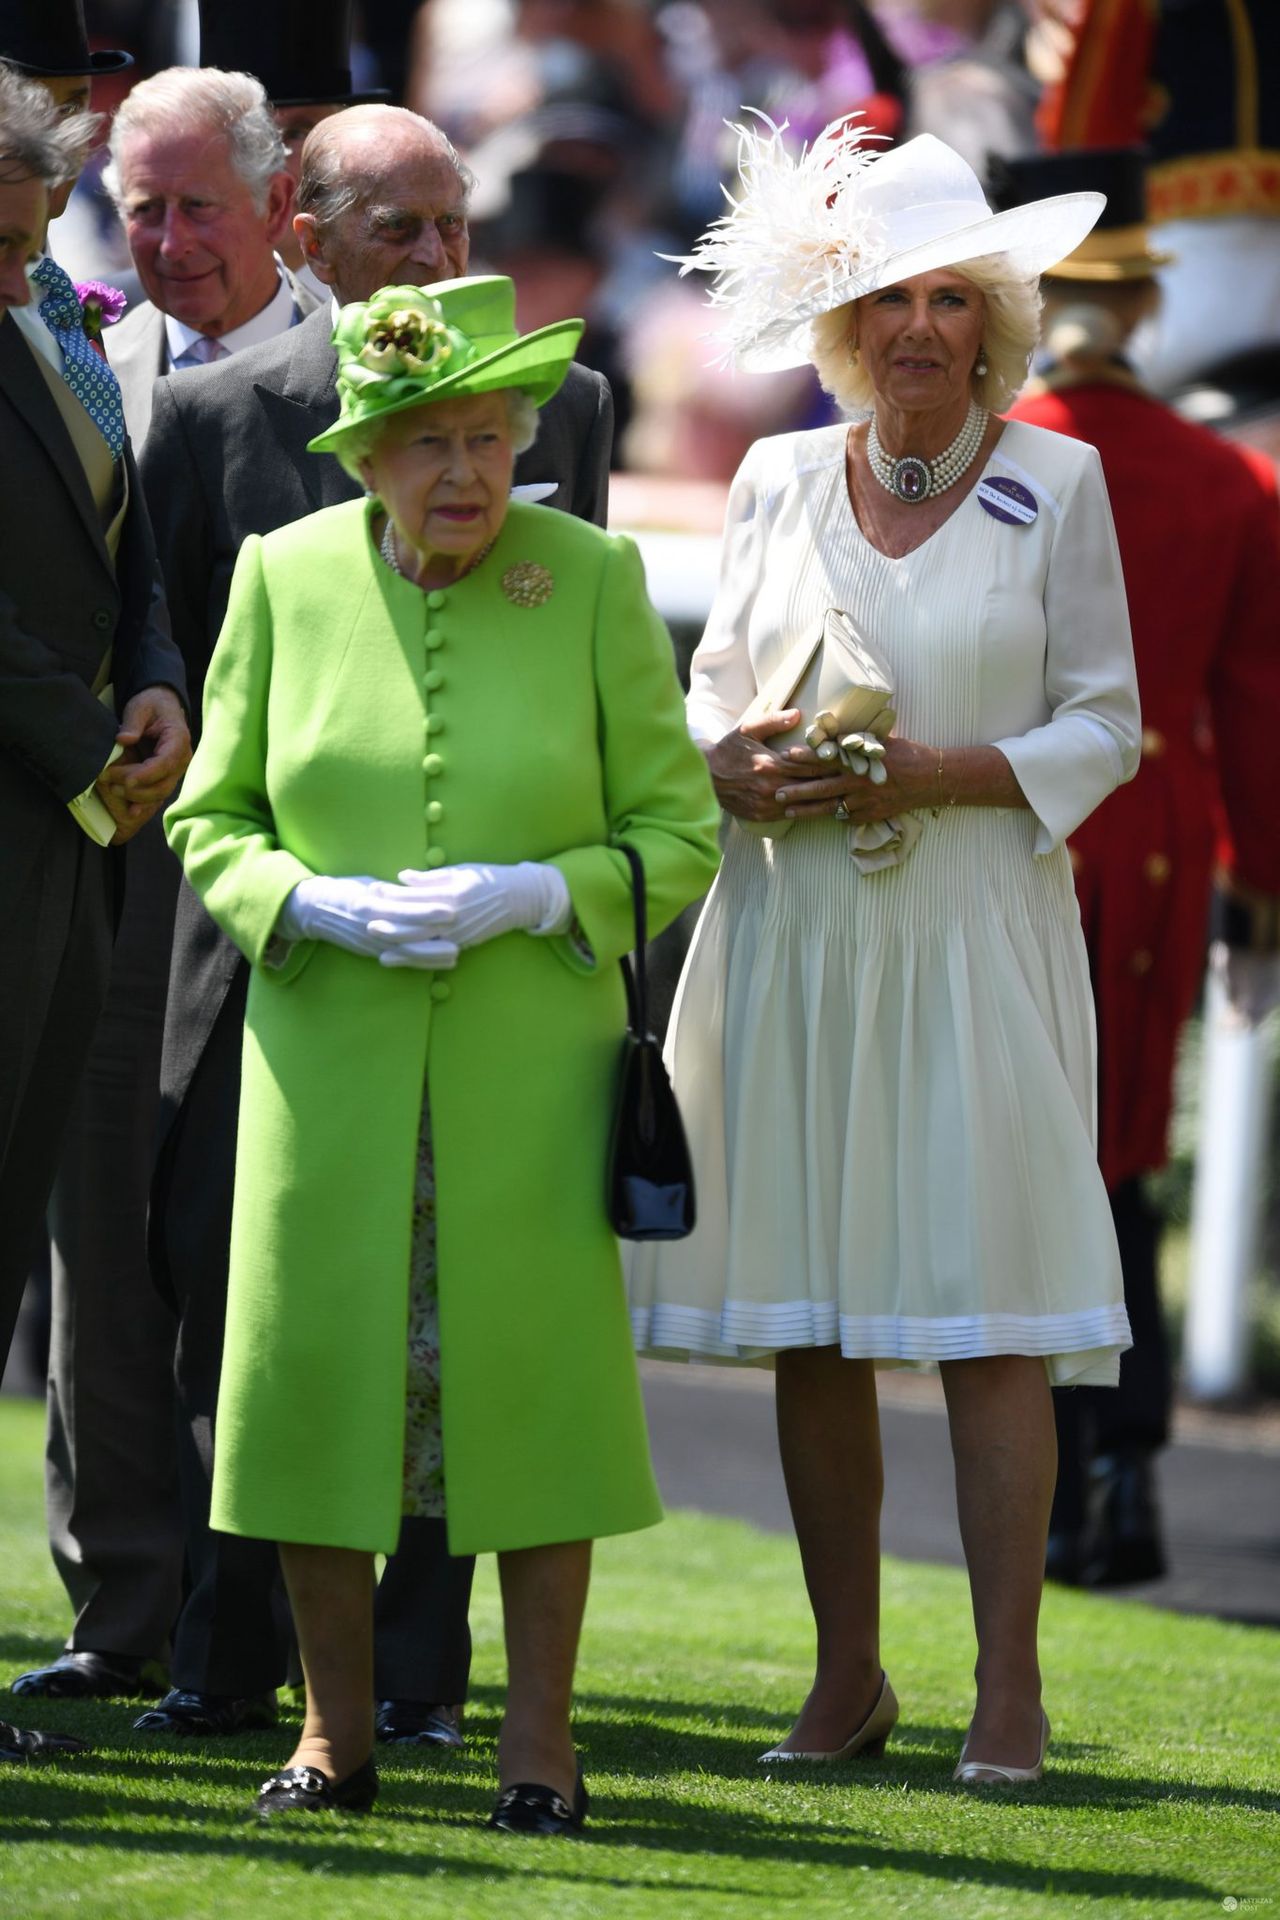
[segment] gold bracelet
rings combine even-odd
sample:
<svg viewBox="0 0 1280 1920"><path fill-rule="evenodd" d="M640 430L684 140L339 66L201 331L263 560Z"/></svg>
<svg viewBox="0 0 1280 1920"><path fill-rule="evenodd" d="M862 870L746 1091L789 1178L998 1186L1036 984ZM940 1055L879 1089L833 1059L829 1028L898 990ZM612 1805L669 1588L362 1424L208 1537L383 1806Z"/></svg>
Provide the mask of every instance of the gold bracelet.
<svg viewBox="0 0 1280 1920"><path fill-rule="evenodd" d="M944 807L943 780L943 750L939 747L938 752L937 779L938 787L938 804L932 810L935 820Z"/></svg>

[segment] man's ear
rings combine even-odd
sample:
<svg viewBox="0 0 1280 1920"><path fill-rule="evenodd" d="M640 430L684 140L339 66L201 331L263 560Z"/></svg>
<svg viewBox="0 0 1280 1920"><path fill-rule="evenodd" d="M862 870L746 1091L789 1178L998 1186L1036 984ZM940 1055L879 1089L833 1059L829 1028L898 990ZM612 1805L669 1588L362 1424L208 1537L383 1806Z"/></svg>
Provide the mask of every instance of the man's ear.
<svg viewBox="0 0 1280 1920"><path fill-rule="evenodd" d="M271 175L264 214L267 236L273 248L278 247L288 234L293 209L294 183L291 175L283 170Z"/></svg>
<svg viewBox="0 0 1280 1920"><path fill-rule="evenodd" d="M295 213L292 220L293 230L305 264L322 283L332 286L336 284L336 277L334 271L325 258L314 215L309 213Z"/></svg>

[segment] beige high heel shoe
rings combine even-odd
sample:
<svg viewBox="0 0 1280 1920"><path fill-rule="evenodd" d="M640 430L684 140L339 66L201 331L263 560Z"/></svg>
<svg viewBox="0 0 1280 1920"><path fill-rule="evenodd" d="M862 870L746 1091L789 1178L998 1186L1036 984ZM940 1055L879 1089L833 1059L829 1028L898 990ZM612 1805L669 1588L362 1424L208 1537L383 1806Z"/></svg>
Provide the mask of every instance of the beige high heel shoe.
<svg viewBox="0 0 1280 1920"><path fill-rule="evenodd" d="M1051 1731L1049 1723L1042 1710L1041 1719L1041 1740L1038 1760L1032 1767L1019 1768L988 1761L967 1761L968 1736L963 1744L961 1755L952 1777L953 1781L967 1786L984 1785L1008 1786L1036 1782L1041 1779Z"/></svg>
<svg viewBox="0 0 1280 1920"><path fill-rule="evenodd" d="M899 1717L899 1705L887 1676L882 1673L882 1685L878 1699L864 1722L844 1745L837 1749L828 1751L797 1751L774 1746L757 1758L760 1765L778 1762L801 1762L834 1763L852 1759L857 1756L879 1758L883 1754L888 1737Z"/></svg>

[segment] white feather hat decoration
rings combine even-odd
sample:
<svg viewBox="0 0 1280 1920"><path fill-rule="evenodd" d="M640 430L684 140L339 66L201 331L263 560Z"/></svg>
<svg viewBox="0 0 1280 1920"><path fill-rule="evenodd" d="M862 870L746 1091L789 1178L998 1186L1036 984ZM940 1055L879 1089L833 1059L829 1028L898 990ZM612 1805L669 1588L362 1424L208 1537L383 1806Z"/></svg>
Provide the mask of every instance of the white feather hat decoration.
<svg viewBox="0 0 1280 1920"><path fill-rule="evenodd" d="M1006 255L1013 276L1032 280L1076 248L1101 214L1106 198L1097 192L1058 195L993 215L973 169L945 143L926 133L882 155L862 143L882 139L850 114L832 123L795 157L782 143L785 127L755 113L767 133L738 124L740 198L724 188L731 209L702 236L692 254L679 260L682 276L696 270L715 275L708 302L725 316L718 335L726 359L752 371L798 367L810 358L811 322L820 313L907 278L996 253Z"/></svg>

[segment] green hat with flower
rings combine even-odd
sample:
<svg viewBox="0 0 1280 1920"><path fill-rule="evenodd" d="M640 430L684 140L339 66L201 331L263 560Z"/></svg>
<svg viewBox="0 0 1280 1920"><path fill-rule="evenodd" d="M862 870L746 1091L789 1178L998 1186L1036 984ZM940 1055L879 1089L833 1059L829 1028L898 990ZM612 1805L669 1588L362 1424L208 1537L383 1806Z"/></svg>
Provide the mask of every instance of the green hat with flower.
<svg viewBox="0 0 1280 1920"><path fill-rule="evenodd" d="M516 332L514 283L506 276L475 276L427 285L383 288L368 301L341 307L332 340L338 355L337 386L341 410L337 422L309 443L310 452L339 451L355 434L364 434L381 418L431 402L511 388L524 392L540 407L560 388L584 328L581 319L564 320L523 335Z"/></svg>

